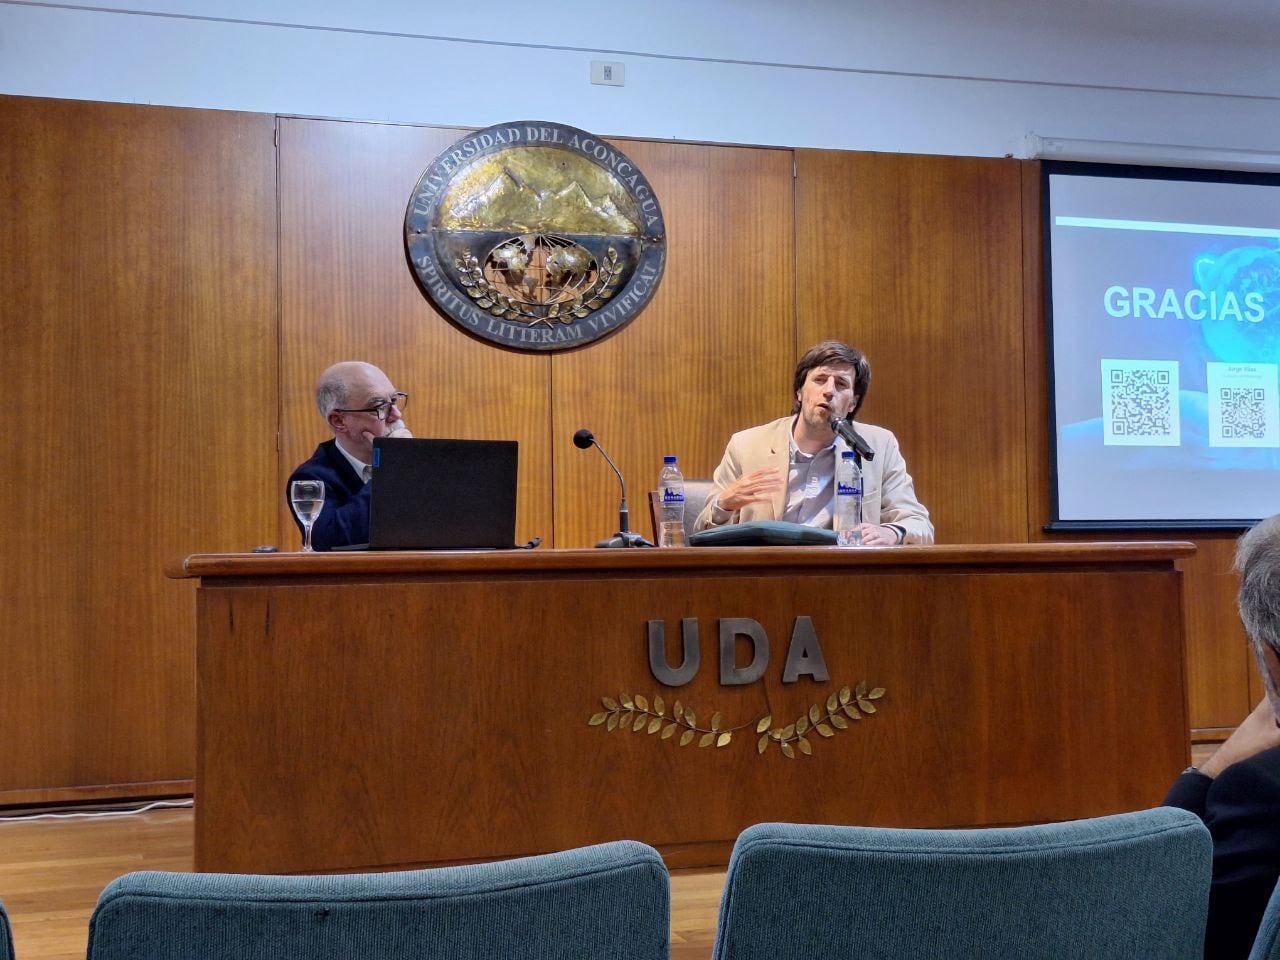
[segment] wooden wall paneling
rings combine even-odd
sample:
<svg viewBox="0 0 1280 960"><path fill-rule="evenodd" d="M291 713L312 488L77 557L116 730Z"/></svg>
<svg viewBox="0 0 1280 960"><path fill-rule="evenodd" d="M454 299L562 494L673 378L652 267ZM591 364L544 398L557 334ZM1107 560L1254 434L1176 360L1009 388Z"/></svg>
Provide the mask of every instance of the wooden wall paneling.
<svg viewBox="0 0 1280 960"><path fill-rule="evenodd" d="M295 119L281 120L280 148L281 342L281 486L274 497L279 509L279 542L283 549L298 549L301 542L285 501L283 479L331 434L313 405L314 386L321 370L341 359L365 359L383 368L396 386L412 395L405 417L415 436L518 440L520 444L520 487L516 539L551 538L551 473L548 446L550 361L544 356L509 352L461 333L419 290L406 260L403 238L405 210L416 183L432 158L462 135L464 130Z"/></svg>
<svg viewBox="0 0 1280 960"><path fill-rule="evenodd" d="M931 509L940 543L1021 542L1026 535L1022 314L1022 236L1018 163L1001 160L797 150L796 220L798 349L828 338L847 339L867 352L872 368L872 384L862 418L891 428L898 436L921 499Z"/></svg>
<svg viewBox="0 0 1280 960"><path fill-rule="evenodd" d="M193 591L162 576L163 563L193 552L240 549L270 538L276 522L268 498L278 484L273 453L276 403L274 118L268 116L0 96L0 254L6 294L0 302L0 374L6 386L7 417L18 429L0 459L13 495L3 523L0 563L0 658L0 804L180 790L194 771Z"/></svg>
<svg viewBox="0 0 1280 960"><path fill-rule="evenodd" d="M583 546L614 530L616 494L608 468L568 443L573 428L592 426L630 477L635 527L648 532L643 496L664 452L679 453L687 476L709 476L731 431L784 413L795 351L827 335L846 336L869 351L876 375L866 415L896 430L945 542L1035 539L1048 516L1043 321L1040 315L1038 174L1033 163L801 151L792 209L792 151L620 141L656 184L668 223L667 277L649 309L614 338L556 358L507 352L458 332L420 293L403 258L402 216L417 176L461 130L284 119L274 154L272 116L0 97L0 187L9 213L0 229L0 257L8 294L0 306L0 360L15 422L36 425L39 442L12 445L3 463L24 504L4 525L0 595L7 621L0 638L0 804L162 791L191 777L191 590L159 577L161 564L183 554L298 542L283 499L283 476L327 435L309 400L318 370L338 357L366 356L415 395L408 419L419 436L514 437L522 442L522 495L517 535ZM1233 725L1260 694L1234 611L1229 538L1201 538L1202 555L1185 562L1192 726ZM975 490L1027 492L981 499Z"/></svg>
<svg viewBox="0 0 1280 960"><path fill-rule="evenodd" d="M1213 728L1235 727L1250 712L1256 700L1250 686L1254 660L1234 603L1240 581L1232 570L1236 538L1234 533L1197 537L1198 554L1179 563L1184 572L1184 601L1188 640L1187 649L1188 692L1192 728L1212 735ZM1255 696L1262 696L1260 687Z"/></svg>
<svg viewBox="0 0 1280 960"><path fill-rule="evenodd" d="M1024 351L1025 453L1027 468L1027 539L1032 542L1050 538L1043 528L1052 514L1049 454L1049 421L1048 340L1044 302L1045 292L1041 167L1039 161L1027 161L1020 165L1023 247L1023 329Z"/></svg>
<svg viewBox="0 0 1280 960"><path fill-rule="evenodd" d="M579 451L570 441L575 429L590 427L627 478L633 528L650 535L646 491L656 484L663 454L676 454L686 477L710 477L732 432L778 417L790 411L789 384L794 363L791 151L618 140L618 146L643 170L657 192L666 223L668 250L664 278L651 303L627 326L608 339L553 357L553 450L557 547L589 546L617 530L617 480L595 451Z"/></svg>

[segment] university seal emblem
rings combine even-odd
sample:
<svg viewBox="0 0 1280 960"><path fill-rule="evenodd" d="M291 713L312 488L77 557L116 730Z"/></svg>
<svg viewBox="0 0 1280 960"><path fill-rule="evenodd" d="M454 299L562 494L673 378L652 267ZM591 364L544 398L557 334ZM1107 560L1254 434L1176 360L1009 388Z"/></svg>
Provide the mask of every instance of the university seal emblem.
<svg viewBox="0 0 1280 960"><path fill-rule="evenodd" d="M619 330L642 310L658 287L665 263L665 227L656 195L640 170L618 148L580 129L542 121L520 121L489 127L456 142L431 162L416 186L406 214L405 235L408 259L421 288L456 325L475 336L518 350L546 352L578 347Z"/></svg>

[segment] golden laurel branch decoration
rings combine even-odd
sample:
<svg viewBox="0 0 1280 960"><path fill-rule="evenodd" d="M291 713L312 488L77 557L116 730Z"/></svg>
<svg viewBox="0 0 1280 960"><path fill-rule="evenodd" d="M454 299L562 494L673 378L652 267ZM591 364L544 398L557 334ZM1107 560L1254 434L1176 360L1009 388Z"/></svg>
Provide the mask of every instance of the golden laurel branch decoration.
<svg viewBox="0 0 1280 960"><path fill-rule="evenodd" d="M508 320L513 320L526 317L535 322L549 320L551 316L543 317L534 312L530 306L501 293L492 286L484 276L478 260L468 249L461 258L455 259L455 265L459 272L459 281L481 309L485 309L492 315ZM553 309L556 315L560 312L554 309L560 305L554 304ZM565 322L571 322L566 318Z"/></svg>
<svg viewBox="0 0 1280 960"><path fill-rule="evenodd" d="M757 743L758 754L764 754L771 743L777 743L782 754L789 759L795 759L797 751L811 757L813 750L809 735L813 732L824 738L833 738L836 730L849 730L849 720L857 721L878 711L873 701L881 699L886 692L884 687L869 689L865 680L854 690L844 685L838 693L830 694L825 703L825 713L821 704L814 704L794 722L782 727L774 727L772 715L761 718L756 725L756 732L761 735Z"/></svg>
<svg viewBox="0 0 1280 960"><path fill-rule="evenodd" d="M675 700L669 715L661 696L655 696L651 703L645 696L622 694L617 698L602 696L601 703L605 709L592 715L588 722L589 726L604 726L608 732L619 730L655 735L661 731L660 740L671 740L679 730L678 746L688 746L696 740L700 748L728 746L736 732L753 726L759 735L757 753L763 755L771 743L776 743L782 755L794 760L798 752L809 757L814 752L810 738L814 733L823 738L833 738L837 730L849 730L850 722L878 713L875 701L885 697L886 690L882 687L871 688L864 680L854 688L846 686L829 696L824 704L814 704L795 721L784 726L774 726L772 715L766 715L754 723L725 727L720 711L712 714L709 727L699 726L693 709Z"/></svg>
<svg viewBox="0 0 1280 960"><path fill-rule="evenodd" d="M662 730L660 739L671 740L678 729L682 731L677 744L682 747L690 745L696 736L700 749L715 745L719 749L731 743L733 730L722 729L722 715L718 711L712 715L709 727L698 727L695 711L676 700L668 717L662 696L655 696L652 704L642 695L630 696L624 693L617 699L607 696L601 697L601 703L606 709L593 715L588 722L589 727L604 725L609 733L616 729L631 730L634 734L645 730L650 736Z"/></svg>
<svg viewBox="0 0 1280 960"><path fill-rule="evenodd" d="M608 246L606 260L599 265L599 273L596 285L589 292L594 291L590 299L583 301L585 294L581 294L572 301L569 308L574 317L580 319L587 316L614 295L614 289L621 280L623 269L614 246Z"/></svg>

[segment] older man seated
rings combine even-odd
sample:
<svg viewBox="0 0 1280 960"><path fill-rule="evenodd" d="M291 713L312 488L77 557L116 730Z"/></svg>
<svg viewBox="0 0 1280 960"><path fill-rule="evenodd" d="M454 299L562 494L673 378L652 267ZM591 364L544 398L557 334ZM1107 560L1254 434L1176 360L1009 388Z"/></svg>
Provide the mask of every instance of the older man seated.
<svg viewBox="0 0 1280 960"><path fill-rule="evenodd" d="M345 360L330 367L321 374L315 397L318 410L334 436L320 444L311 457L293 472L288 480L319 480L325 485L324 507L312 527L312 545L317 551L368 542L371 468L374 439L381 437L411 437L402 413L409 395L396 389L383 371L369 363ZM286 484L286 500L290 495Z"/></svg>

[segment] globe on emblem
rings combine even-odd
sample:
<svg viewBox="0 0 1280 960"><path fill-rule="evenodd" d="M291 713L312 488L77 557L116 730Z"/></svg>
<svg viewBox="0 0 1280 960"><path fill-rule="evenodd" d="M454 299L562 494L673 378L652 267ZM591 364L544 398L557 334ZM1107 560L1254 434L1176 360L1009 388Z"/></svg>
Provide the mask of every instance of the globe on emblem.
<svg viewBox="0 0 1280 960"><path fill-rule="evenodd" d="M499 292L523 304L546 307L572 301L588 292L596 281L598 269L595 259L586 248L566 238L542 234L527 234L503 240L487 254L483 266L484 278Z"/></svg>

